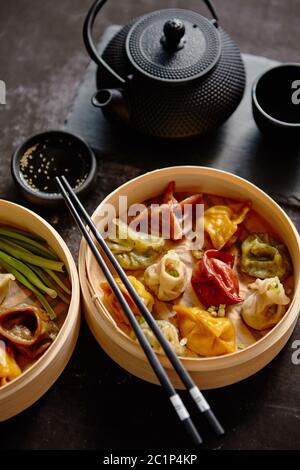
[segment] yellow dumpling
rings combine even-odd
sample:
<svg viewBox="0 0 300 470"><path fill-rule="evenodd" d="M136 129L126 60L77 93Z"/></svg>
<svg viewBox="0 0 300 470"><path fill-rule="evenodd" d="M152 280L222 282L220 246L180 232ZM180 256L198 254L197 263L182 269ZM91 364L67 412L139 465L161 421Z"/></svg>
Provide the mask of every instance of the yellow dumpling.
<svg viewBox="0 0 300 470"><path fill-rule="evenodd" d="M228 206L218 205L213 206L206 210L204 214L204 226L205 230L209 235L211 239L213 245L216 250L221 250L236 232L239 224L243 222L250 208L248 204L245 204L239 214L235 214L232 209Z"/></svg>
<svg viewBox="0 0 300 470"><path fill-rule="evenodd" d="M187 339L187 347L194 352L202 356L216 356L225 354L235 352L236 348L236 340L234 327L232 321L226 317L212 317L209 312L202 310L198 307L187 307L179 305L175 305L174 308L177 314L177 320L179 329L182 337Z"/></svg>
<svg viewBox="0 0 300 470"><path fill-rule="evenodd" d="M0 340L0 387L11 381L17 377L21 374L21 370L15 360L12 350L5 347L4 342Z"/></svg>

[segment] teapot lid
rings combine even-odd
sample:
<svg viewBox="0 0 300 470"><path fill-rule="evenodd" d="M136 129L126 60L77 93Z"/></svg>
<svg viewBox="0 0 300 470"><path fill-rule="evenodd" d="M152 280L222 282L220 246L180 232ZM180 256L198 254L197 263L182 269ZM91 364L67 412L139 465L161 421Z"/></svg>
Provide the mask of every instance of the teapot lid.
<svg viewBox="0 0 300 470"><path fill-rule="evenodd" d="M153 12L140 18L131 28L126 39L126 51L131 64L140 72L149 77L160 81L176 83L189 81L200 77L207 73L217 62L221 53L221 42L217 27L209 20L197 13L182 9L166 9Z"/></svg>

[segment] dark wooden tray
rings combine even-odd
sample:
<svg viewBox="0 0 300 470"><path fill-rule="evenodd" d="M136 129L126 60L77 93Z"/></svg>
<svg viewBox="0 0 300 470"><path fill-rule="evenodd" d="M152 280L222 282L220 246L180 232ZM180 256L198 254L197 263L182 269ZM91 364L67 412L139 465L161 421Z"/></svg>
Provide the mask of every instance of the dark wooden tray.
<svg viewBox="0 0 300 470"><path fill-rule="evenodd" d="M110 125L103 116L101 110L94 108L91 103L91 96L95 93L96 87L95 79L96 67L92 62L89 66L81 84L66 122L68 129L83 136L95 150L97 155L102 162L101 168L102 174L113 176L115 172L119 173L121 168L122 177L114 182L116 186L125 180L144 172L161 167L190 164L209 166L230 171L247 179L256 184L282 203L300 206L300 146L288 142L278 143L265 139L258 130L252 116L251 103L251 86L257 76L278 63L278 62L261 57L244 54L247 77L247 85L244 97L239 107L226 123L213 133L194 141L172 143L151 140L132 132L121 130ZM120 26L111 26L105 32L99 45L99 50L103 50L108 41Z"/></svg>

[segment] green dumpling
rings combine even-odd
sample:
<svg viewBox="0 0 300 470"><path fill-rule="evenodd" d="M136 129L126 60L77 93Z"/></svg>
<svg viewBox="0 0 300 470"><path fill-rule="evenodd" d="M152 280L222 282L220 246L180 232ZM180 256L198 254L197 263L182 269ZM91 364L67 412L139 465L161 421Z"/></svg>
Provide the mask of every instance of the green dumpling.
<svg viewBox="0 0 300 470"><path fill-rule="evenodd" d="M241 267L242 271L256 278L264 279L277 276L281 279L287 276L291 271L291 264L289 255L285 246L281 243L271 237L266 233L259 233L255 234L252 234L243 241L241 248L242 252L241 257Z"/></svg>
<svg viewBox="0 0 300 470"><path fill-rule="evenodd" d="M115 229L115 236L108 236L106 240L107 244L122 267L127 270L131 270L144 269L152 264L159 255L165 245L165 241L163 238L141 232L137 232L131 228L129 226L119 219L114 219Z"/></svg>

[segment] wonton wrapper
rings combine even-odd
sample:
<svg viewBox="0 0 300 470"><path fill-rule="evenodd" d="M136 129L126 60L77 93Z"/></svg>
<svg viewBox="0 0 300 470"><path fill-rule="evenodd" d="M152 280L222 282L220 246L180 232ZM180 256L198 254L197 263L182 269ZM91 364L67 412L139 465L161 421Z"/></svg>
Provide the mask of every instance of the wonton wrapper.
<svg viewBox="0 0 300 470"><path fill-rule="evenodd" d="M290 300L286 295L284 288L278 277L274 277L263 280L258 279L248 287L253 291L242 304L241 315L246 324L257 330L263 330L271 327L278 323L285 313L285 306L289 304Z"/></svg>
<svg viewBox="0 0 300 470"><path fill-rule="evenodd" d="M238 225L243 222L250 208L250 204L245 204L239 214L235 214L232 209L228 206L218 205L213 206L206 210L204 214L204 229L209 235L214 248L218 250L222 249L235 233L238 229Z"/></svg>
<svg viewBox="0 0 300 470"><path fill-rule="evenodd" d="M129 322L121 307L112 290L109 284L105 281L100 284L100 286L104 293L104 301L111 310L114 315L116 320L129 326ZM148 292L143 284L135 277L130 275L128 279L147 308L151 313L154 303L154 299L152 295ZM139 310L133 301L126 288L120 279L116 277L116 281L128 304L133 313L137 316L140 316L141 314Z"/></svg>
<svg viewBox="0 0 300 470"><path fill-rule="evenodd" d="M15 278L12 274L8 273L0 273L0 305L2 304L7 294L9 286L11 280L15 280Z"/></svg>
<svg viewBox="0 0 300 470"><path fill-rule="evenodd" d="M155 294L161 301L170 301L175 299L184 292L188 279L188 273L185 265L181 260L178 254L174 250L169 250L161 259L159 262L148 267L144 273L144 277L145 283ZM172 272L176 273L176 276L172 275ZM171 265L172 269L168 269Z"/></svg>
<svg viewBox="0 0 300 470"><path fill-rule="evenodd" d="M53 341L57 333L57 328L53 322L49 320L47 313L41 309L32 305L20 305L20 306L8 308L4 310L0 313L0 334L3 338L8 340L13 344L16 349L21 351L29 357L33 358L39 355L47 349Z"/></svg>
<svg viewBox="0 0 300 470"><path fill-rule="evenodd" d="M171 347L176 354L180 356L184 356L186 352L186 349L183 343L184 341L179 341L178 329L173 324L168 321L164 320L156 320L156 323L159 328L169 343ZM140 326L143 332L148 340L154 351L160 353L164 354L164 350L151 329L148 324L144 322Z"/></svg>
<svg viewBox="0 0 300 470"><path fill-rule="evenodd" d="M195 207L202 202L203 195L198 193L188 196L180 201L177 200L174 195L175 191L175 181L168 182L168 184L162 196L156 199L156 201L153 200L151 205L141 212L138 216L134 218L134 226L139 227L141 232L151 233L155 235L162 235L164 238L174 240L180 240L190 231L192 221L187 222L185 215L185 206Z"/></svg>
<svg viewBox="0 0 300 470"><path fill-rule="evenodd" d="M6 384L11 381L17 377L21 374L21 370L17 363L16 363L12 349L6 347L4 342L0 340L0 387Z"/></svg>
<svg viewBox="0 0 300 470"><path fill-rule="evenodd" d="M187 338L187 347L201 356L217 356L237 351L236 350L236 340L234 327L230 319L223 317L212 317L208 312L197 307L187 307L176 305L173 307L177 314L177 320L179 329L182 337Z"/></svg>
<svg viewBox="0 0 300 470"><path fill-rule="evenodd" d="M160 237L136 231L119 219L115 219L112 226L115 230L115 234L111 234L107 237L106 242L117 260L124 269L129 270L133 270L144 269L150 265L156 260L163 248L165 243L164 239Z"/></svg>

